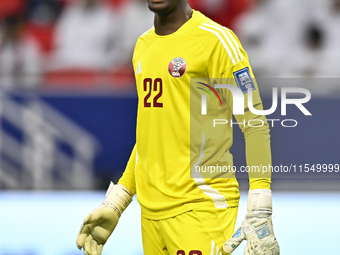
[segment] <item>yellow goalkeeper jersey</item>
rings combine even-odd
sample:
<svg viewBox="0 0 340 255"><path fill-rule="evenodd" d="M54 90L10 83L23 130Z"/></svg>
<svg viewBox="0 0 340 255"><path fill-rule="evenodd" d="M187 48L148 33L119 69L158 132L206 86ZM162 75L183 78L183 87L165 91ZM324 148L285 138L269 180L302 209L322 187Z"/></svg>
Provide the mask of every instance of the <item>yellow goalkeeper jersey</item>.
<svg viewBox="0 0 340 255"><path fill-rule="evenodd" d="M263 109L256 82L252 79L253 75L247 56L239 41L232 31L214 22L199 12L194 10L192 17L173 34L162 36L157 35L153 27L138 39L134 52L133 61L139 101L137 118L136 143L125 171L119 182L125 186L133 193L137 193L137 198L141 206L143 217L156 220L171 217L201 206L213 206L217 208L225 208L238 205L239 198L238 183L233 172L218 171L223 167L233 166L233 159L229 151L233 141L232 125L233 99L230 90L218 88L215 85L223 81L238 87L246 99L248 87L252 92L254 105L258 109ZM235 116L246 137L247 165L271 164L269 129L264 117L255 115L248 111L247 100L244 102L245 114ZM270 179L251 182L251 188L269 188ZM264 124L256 128L250 128L246 123L251 119L262 119ZM227 119L229 124L213 126L214 119Z"/></svg>

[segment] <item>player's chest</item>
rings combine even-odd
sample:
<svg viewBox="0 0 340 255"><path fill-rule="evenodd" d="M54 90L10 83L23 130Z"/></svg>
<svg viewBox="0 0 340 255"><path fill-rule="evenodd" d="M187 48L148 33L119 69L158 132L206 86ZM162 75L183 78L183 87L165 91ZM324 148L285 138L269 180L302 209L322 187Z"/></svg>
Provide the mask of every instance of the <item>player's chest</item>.
<svg viewBox="0 0 340 255"><path fill-rule="evenodd" d="M142 84L144 79L149 78L153 79L160 78L166 82L176 85L190 82L190 78L203 77L207 77L206 62L206 58L202 48L202 45L194 41L190 41L189 39L182 38L183 40L176 38L162 39L154 40L148 44L146 43L139 47L134 56L134 66L137 83Z"/></svg>
<svg viewBox="0 0 340 255"><path fill-rule="evenodd" d="M137 89L140 100L140 104L146 109L176 109L185 105L189 105L190 99L191 82L192 78L207 77L207 61L201 44L194 40L190 40L185 37L180 38L165 38L152 40L139 45L136 49L134 55L134 66Z"/></svg>

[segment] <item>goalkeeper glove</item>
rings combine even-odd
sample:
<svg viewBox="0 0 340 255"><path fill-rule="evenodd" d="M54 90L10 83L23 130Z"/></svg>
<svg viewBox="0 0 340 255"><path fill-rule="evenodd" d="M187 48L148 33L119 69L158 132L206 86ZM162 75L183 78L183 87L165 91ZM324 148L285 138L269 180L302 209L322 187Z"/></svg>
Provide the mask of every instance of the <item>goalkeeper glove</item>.
<svg viewBox="0 0 340 255"><path fill-rule="evenodd" d="M224 243L223 248L224 252L228 253L232 253L245 238L248 241L243 255L280 255L280 249L274 234L271 217L272 211L272 195L270 190L261 189L249 190L247 203L248 211L246 218L241 225L235 232L229 240Z"/></svg>
<svg viewBox="0 0 340 255"><path fill-rule="evenodd" d="M78 249L83 249L85 255L101 255L103 247L109 237L115 228L121 215L126 208L132 201L132 195L128 189L124 186L120 184L115 185L111 182L106 194L106 198L102 204L102 205L93 210L89 215L85 218L83 223L78 234L76 242Z"/></svg>

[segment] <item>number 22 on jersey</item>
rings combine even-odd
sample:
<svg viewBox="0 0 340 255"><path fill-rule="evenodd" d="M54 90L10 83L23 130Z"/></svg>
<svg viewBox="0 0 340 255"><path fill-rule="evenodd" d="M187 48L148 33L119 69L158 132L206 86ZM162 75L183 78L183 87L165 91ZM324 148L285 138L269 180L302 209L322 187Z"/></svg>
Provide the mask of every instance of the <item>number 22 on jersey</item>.
<svg viewBox="0 0 340 255"><path fill-rule="evenodd" d="M161 78L157 78L153 80L154 79L149 78L145 78L143 82L143 86L144 92L148 92L147 93L144 98L144 107L159 107L157 108L163 107L163 103L159 102L159 100L162 96L163 90L163 82ZM152 91L157 92L158 92L155 96L151 97L151 95Z"/></svg>

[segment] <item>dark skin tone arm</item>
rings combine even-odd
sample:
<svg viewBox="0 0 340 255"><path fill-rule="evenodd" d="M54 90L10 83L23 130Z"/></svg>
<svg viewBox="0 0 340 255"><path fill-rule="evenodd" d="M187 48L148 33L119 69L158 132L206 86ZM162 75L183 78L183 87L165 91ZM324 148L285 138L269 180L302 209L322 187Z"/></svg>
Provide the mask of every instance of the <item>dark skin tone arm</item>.
<svg viewBox="0 0 340 255"><path fill-rule="evenodd" d="M193 11L188 4L188 0L147 0L149 7L149 9L155 13L154 23L156 35L157 34L162 36L171 34L175 32L185 23L191 18Z"/></svg>

